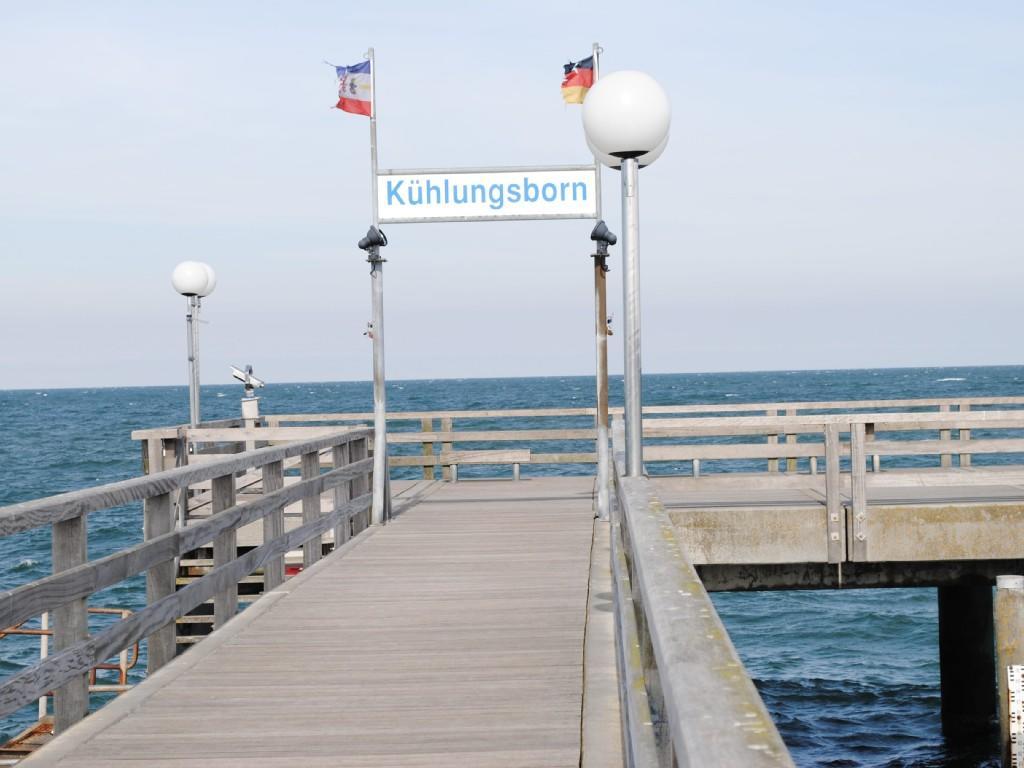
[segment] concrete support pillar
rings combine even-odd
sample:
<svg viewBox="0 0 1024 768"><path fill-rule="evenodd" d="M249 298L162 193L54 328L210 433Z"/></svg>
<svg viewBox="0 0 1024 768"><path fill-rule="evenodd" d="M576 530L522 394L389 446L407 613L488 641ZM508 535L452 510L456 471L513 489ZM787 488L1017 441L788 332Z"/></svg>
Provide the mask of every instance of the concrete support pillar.
<svg viewBox="0 0 1024 768"><path fill-rule="evenodd" d="M990 729L991 718L996 714L994 689L995 667L992 588L988 583L970 583L938 587L938 614L943 733L949 743L970 745Z"/></svg>
<svg viewBox="0 0 1024 768"><path fill-rule="evenodd" d="M1024 576L1018 575L997 576L997 583L994 609L995 639L997 662L998 700L1002 761L1002 765L1006 768L1011 767L1010 742L1010 715L1007 679L1007 667L1011 665L1024 665Z"/></svg>

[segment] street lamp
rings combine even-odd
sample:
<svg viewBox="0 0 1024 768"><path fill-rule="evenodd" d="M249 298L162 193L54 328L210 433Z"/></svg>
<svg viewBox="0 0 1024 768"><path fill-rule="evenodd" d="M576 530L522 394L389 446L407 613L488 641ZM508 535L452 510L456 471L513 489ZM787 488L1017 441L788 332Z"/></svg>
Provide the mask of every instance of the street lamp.
<svg viewBox="0 0 1024 768"><path fill-rule="evenodd" d="M604 76L590 89L583 103L582 118L587 141L601 161L613 168L620 167L622 180L622 243L623 263L625 376L626 462L627 476L643 475L641 395L641 365L638 239L638 168L655 161L667 143L671 112L668 97L660 85L647 74L635 71L621 71Z"/></svg>
<svg viewBox="0 0 1024 768"><path fill-rule="evenodd" d="M198 324L202 298L212 294L216 284L216 276L214 270L205 263L193 261L184 261L177 265L172 274L172 284L175 290L187 298L187 308L186 313L188 360L190 368L189 385L189 400L190 426L197 427L200 421L199 380Z"/></svg>

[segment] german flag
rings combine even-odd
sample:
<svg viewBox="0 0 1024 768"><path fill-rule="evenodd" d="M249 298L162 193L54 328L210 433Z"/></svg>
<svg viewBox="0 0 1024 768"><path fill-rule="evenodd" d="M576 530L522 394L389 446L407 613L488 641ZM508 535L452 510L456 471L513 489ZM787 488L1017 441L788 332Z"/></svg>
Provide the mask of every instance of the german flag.
<svg viewBox="0 0 1024 768"><path fill-rule="evenodd" d="M561 87L563 99L568 104L582 104L588 90L592 87L594 80L594 66L593 55L576 62L570 62L564 66L564 77Z"/></svg>

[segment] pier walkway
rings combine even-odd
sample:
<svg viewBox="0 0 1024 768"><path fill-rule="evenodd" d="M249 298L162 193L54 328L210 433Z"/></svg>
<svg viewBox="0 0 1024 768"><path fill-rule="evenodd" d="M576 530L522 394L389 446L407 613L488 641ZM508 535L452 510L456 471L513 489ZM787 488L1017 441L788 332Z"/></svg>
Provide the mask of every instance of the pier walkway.
<svg viewBox="0 0 1024 768"><path fill-rule="evenodd" d="M593 532L592 478L511 482L420 483L396 497L397 516L389 526L369 528L336 553L264 597L211 637L29 760L26 765L77 766L361 766L574 767L580 764L584 641ZM618 707L613 681L610 702Z"/></svg>

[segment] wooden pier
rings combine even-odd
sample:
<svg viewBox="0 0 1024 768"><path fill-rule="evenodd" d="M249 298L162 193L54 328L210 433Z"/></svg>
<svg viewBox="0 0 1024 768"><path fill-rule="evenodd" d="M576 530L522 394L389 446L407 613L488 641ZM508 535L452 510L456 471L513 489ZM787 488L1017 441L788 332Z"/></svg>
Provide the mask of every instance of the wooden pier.
<svg viewBox="0 0 1024 768"><path fill-rule="evenodd" d="M392 519L369 525L372 440L363 414L292 415L140 432L147 476L0 509L0 536L52 525L55 575L0 594L0 627L52 612L55 653L0 683L0 714L28 706L53 690L57 737L23 764L35 766L177 765L488 766L792 766L792 761L707 596L711 590L939 586L943 651L943 709L950 728L1007 713L995 676L1017 658L1024 623L1019 600L992 601L995 577L1024 572L1024 398L658 407L645 411L646 462L674 469L672 475L625 477L621 423L616 423L611 520L596 520L592 409L390 414L391 468L421 477L392 480ZM147 541L101 560L85 560L86 517L93 511L142 500ZM87 671L139 640L147 642L150 676L87 719ZM92 636L82 616L89 594L145 571L150 606ZM577 476L533 475L537 464L560 465ZM203 622L214 631L181 642L183 629ZM239 583L260 585L264 596L239 594ZM966 614L985 618L975 631L960 619ZM996 455L1009 460L995 466L976 457ZM289 564L304 569L286 580Z"/></svg>
<svg viewBox="0 0 1024 768"><path fill-rule="evenodd" d="M593 529L590 480L575 477L568 481L528 483L518 494L508 482L442 484L420 489L389 526L368 528L339 551L271 593L137 690L96 714L28 763L73 766L147 765L158 754L162 765L247 766L579 766L580 752L584 641Z"/></svg>

